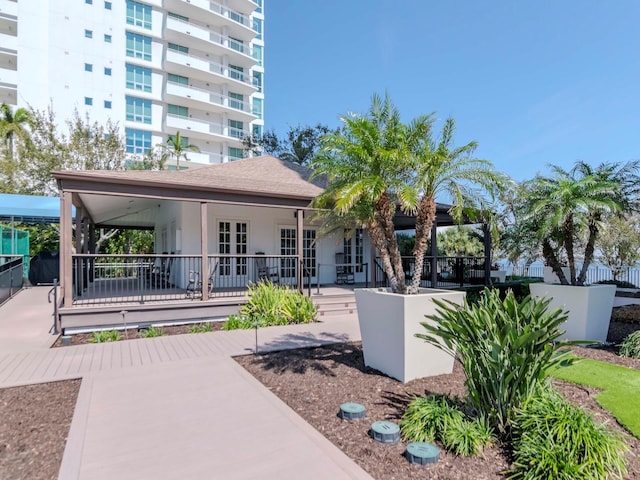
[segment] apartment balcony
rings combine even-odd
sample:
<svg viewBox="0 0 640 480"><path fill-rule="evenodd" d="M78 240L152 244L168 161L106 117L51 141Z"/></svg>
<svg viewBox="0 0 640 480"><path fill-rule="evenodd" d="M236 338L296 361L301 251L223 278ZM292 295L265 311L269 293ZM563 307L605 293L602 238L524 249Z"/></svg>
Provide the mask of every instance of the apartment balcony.
<svg viewBox="0 0 640 480"><path fill-rule="evenodd" d="M179 104L188 107L213 112L228 113L232 112L240 120L249 122L258 118L252 113L248 99L241 101L227 96L198 87L170 82L168 82L166 88L167 102Z"/></svg>
<svg viewBox="0 0 640 480"><path fill-rule="evenodd" d="M249 42L256 34L252 27L252 21L249 14L257 7L253 2L241 2L240 9L236 9L225 6L218 2L206 0L168 0L165 8L174 13L190 18L196 18L205 25L215 26L219 28L224 27L228 28L228 33L232 36Z"/></svg>
<svg viewBox="0 0 640 480"><path fill-rule="evenodd" d="M172 50L167 50L165 70L170 73L179 72L181 75L207 82L212 82L217 84L224 83L228 84L231 90L244 94L249 95L255 92L258 89L252 85L251 77L248 72L238 72L230 69L222 64L212 61L204 56L204 52L201 56L193 54L188 54Z"/></svg>
<svg viewBox="0 0 640 480"><path fill-rule="evenodd" d="M218 137L227 141L232 141L241 146L242 139L250 134L249 130L242 130L230 127L219 123L206 121L206 120L172 114L167 114L166 122L168 133L172 134L179 130L184 136L208 140L213 136Z"/></svg>
<svg viewBox="0 0 640 480"><path fill-rule="evenodd" d="M0 85L9 88L16 89L18 82L18 75L16 70L9 68L4 68L4 66L0 65Z"/></svg>
<svg viewBox="0 0 640 480"><path fill-rule="evenodd" d="M5 51L17 51L18 47L18 40L17 36L12 35L5 33L0 33L0 47Z"/></svg>
<svg viewBox="0 0 640 480"><path fill-rule="evenodd" d="M198 151L200 152L187 152L187 156L189 160L189 163L206 164L212 164L223 163L224 158L222 154L218 153L211 152L203 150Z"/></svg>
<svg viewBox="0 0 640 480"><path fill-rule="evenodd" d="M187 46L188 47L210 52L216 55L232 55L234 59L234 64L244 67L249 68L256 64L256 60L252 56L251 48L248 41L246 43L240 42L229 36L221 34L211 29L208 25L190 21L186 21L168 16L166 27L166 36L167 41Z"/></svg>
<svg viewBox="0 0 640 480"><path fill-rule="evenodd" d="M0 14L4 16L8 16L17 17L18 13L18 6L16 1L12 0L0 0Z"/></svg>

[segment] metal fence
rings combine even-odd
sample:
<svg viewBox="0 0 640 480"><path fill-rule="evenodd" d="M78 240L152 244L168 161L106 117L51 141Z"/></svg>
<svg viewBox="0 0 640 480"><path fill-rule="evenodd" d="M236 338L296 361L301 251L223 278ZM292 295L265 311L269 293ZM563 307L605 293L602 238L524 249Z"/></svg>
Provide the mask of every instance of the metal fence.
<svg viewBox="0 0 640 480"><path fill-rule="evenodd" d="M208 255L208 271L203 273L201 256L168 254L146 255L108 255L74 254L72 258L73 266L73 305L95 305L162 302L198 299L202 297L202 288L206 289L210 298L243 296L250 283L265 280L284 285L296 286L299 267L296 256L244 255Z"/></svg>
<svg viewBox="0 0 640 480"><path fill-rule="evenodd" d="M506 264L502 267L507 271L507 275L515 275L535 277L544 277L544 265L538 263L529 265L520 265L517 269L510 264ZM596 265L590 265L588 269L585 283L592 284L602 281L613 280L613 274L610 268L602 265L594 264ZM628 282L640 288L640 268L632 266L623 267L622 272L617 276L617 280ZM579 263L576 267L577 275L582 267Z"/></svg>
<svg viewBox="0 0 640 480"><path fill-rule="evenodd" d="M436 257L436 285L432 285L432 273L431 275L433 257L429 256L425 256L420 277L421 279L420 287L433 287L431 288L443 287L462 286L470 284L484 284L485 280L484 267L485 257ZM415 258L412 256L402 256L402 263L406 281L410 282L413 276L415 269ZM388 279L379 257L377 257L375 266L376 270L376 287L388 286Z"/></svg>
<svg viewBox="0 0 640 480"><path fill-rule="evenodd" d="M14 295L18 291L23 287L23 256L0 256L0 303L3 303Z"/></svg>

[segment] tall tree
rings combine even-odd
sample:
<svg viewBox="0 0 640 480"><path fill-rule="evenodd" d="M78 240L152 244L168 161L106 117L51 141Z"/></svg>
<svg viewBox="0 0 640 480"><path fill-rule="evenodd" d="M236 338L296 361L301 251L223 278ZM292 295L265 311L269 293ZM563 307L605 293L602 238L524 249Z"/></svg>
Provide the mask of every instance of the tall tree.
<svg viewBox="0 0 640 480"><path fill-rule="evenodd" d="M629 215L625 216L616 216L606 219L600 237L597 260L611 269L614 280L618 280L625 273L626 267L635 266L640 259L640 218L636 215Z"/></svg>
<svg viewBox="0 0 640 480"><path fill-rule="evenodd" d="M484 247L477 237L473 235L471 230L465 227L457 226L448 229L438 234L437 238L438 250L443 252L445 256L481 256L484 250Z"/></svg>
<svg viewBox="0 0 640 480"><path fill-rule="evenodd" d="M9 157L13 158L15 154L15 139L17 137L24 141L29 137L29 130L32 120L31 112L27 109L23 108L18 108L14 111L5 103L0 104L0 134L2 137Z"/></svg>
<svg viewBox="0 0 640 480"><path fill-rule="evenodd" d="M187 162L189 159L186 152L199 152L200 150L197 146L189 144L184 137L183 138L178 130L175 134L169 136L165 144L158 145L163 151L162 159L165 161L169 158L175 159L176 163L176 169L180 171L180 160L183 159Z"/></svg>
<svg viewBox="0 0 640 480"><path fill-rule="evenodd" d="M320 124L313 126L304 126L290 127L284 139L282 139L272 130L266 130L260 139L254 136L244 138L243 143L245 154L265 154L274 156L284 160L289 161L303 165L308 165L316 155L320 147L320 143L323 136L329 133L330 129L327 126Z"/></svg>

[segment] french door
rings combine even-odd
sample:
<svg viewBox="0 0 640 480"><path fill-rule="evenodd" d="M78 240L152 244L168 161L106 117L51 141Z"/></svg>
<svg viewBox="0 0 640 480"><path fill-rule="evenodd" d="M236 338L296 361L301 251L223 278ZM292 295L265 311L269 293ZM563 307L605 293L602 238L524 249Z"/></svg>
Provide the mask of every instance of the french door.
<svg viewBox="0 0 640 480"><path fill-rule="evenodd" d="M305 269L303 275L305 280L311 275L313 281L317 275L316 231L315 229L303 229L303 260ZM290 227L280 227L280 255L297 255L297 229ZM295 283L297 268L297 258L282 258L280 261L280 275L282 279L287 279L287 283Z"/></svg>
<svg viewBox="0 0 640 480"><path fill-rule="evenodd" d="M235 286L245 285L248 279L248 265L246 256L248 251L248 226L247 222L237 221L218 221L218 252L223 255L233 255L229 257L222 257L219 259L218 272L222 285Z"/></svg>

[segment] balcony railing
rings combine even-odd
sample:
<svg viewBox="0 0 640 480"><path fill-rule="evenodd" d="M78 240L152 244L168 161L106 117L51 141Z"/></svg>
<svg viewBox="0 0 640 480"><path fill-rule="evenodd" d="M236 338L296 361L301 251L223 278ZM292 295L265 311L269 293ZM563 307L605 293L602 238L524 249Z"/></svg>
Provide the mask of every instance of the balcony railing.
<svg viewBox="0 0 640 480"><path fill-rule="evenodd" d="M472 284L485 284L485 274L484 267L485 257L436 257L436 285L432 285L432 265L433 257L429 256L425 256L422 268L420 286L433 288L462 286ZM405 279L408 284L411 281L415 267L415 257L402 257L403 269L405 273ZM380 287L388 286L388 280L381 261L378 257L376 260L376 286Z"/></svg>
<svg viewBox="0 0 640 480"><path fill-rule="evenodd" d="M232 127L214 122L210 122L201 119L174 114L168 114L167 117L173 119L180 119L185 123L175 128L184 128L196 132L225 136L240 139L244 138L249 135L249 130Z"/></svg>
<svg viewBox="0 0 640 480"><path fill-rule="evenodd" d="M203 88L193 86L171 81L168 81L168 84L178 87L182 92L177 95L187 97L189 98L226 107L247 113L250 113L250 107L248 102L229 97L216 92L212 92ZM191 91L197 92L199 94L193 95Z"/></svg>
<svg viewBox="0 0 640 480"><path fill-rule="evenodd" d="M238 41L227 35L223 35L211 29L208 25L201 23L174 17L170 17L167 22L167 27L170 27L172 22L175 22L184 26L189 29L181 32L187 35L195 36L209 41L240 53L252 58L252 49L250 45ZM176 29L177 31L181 31L180 29Z"/></svg>
<svg viewBox="0 0 640 480"><path fill-rule="evenodd" d="M298 265L297 256L277 255L208 255L208 268L203 276L202 259L200 255L157 254L149 255L108 255L74 254L72 258L73 266L73 306L163 303L173 303L181 301L194 301L202 298L202 289L206 289L208 298L243 297L250 283L266 280L283 285L297 286Z"/></svg>
<svg viewBox="0 0 640 480"><path fill-rule="evenodd" d="M186 53L175 50L168 50L167 55L175 55L180 57L184 57L184 61L175 63L180 63L186 66L193 66L195 69L195 65L188 61L192 59L196 62L203 62L203 64L208 64L208 69L203 67L203 69L215 74L221 75L234 80L250 85L252 85L252 79L247 73L234 70L217 62L213 61L206 57L204 53L201 55L197 55L189 53Z"/></svg>

